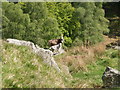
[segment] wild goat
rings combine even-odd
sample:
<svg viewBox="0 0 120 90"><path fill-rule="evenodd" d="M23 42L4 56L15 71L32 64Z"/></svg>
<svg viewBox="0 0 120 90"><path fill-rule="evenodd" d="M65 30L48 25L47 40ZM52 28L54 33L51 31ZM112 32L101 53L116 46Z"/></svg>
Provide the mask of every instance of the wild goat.
<svg viewBox="0 0 120 90"><path fill-rule="evenodd" d="M50 46L58 45L58 44L63 42L63 39L53 39L48 41Z"/></svg>
<svg viewBox="0 0 120 90"><path fill-rule="evenodd" d="M63 36L61 36L61 39L53 39L48 41L49 45L52 46L57 45L61 43L63 43L64 39L63 40Z"/></svg>

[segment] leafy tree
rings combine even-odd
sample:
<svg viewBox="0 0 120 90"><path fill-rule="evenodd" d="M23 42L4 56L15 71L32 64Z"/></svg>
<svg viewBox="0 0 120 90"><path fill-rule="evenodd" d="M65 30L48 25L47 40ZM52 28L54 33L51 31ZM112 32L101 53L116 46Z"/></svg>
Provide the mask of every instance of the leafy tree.
<svg viewBox="0 0 120 90"><path fill-rule="evenodd" d="M10 3L3 3L3 34L3 38L13 38L26 40L31 41L37 44L42 47L47 47L47 43L49 39L51 39L56 38L60 36L61 32L58 27L58 24L56 19L49 16L47 8L46 3L33 3L28 2L24 3L16 3L18 4Z"/></svg>
<svg viewBox="0 0 120 90"><path fill-rule="evenodd" d="M102 8L102 3L100 2L71 2L73 3L67 2L28 2L10 3L7 2L3 3L3 11L2 9L3 16L2 14L3 21L2 25L3 29L3 38L13 38L26 40L31 41L37 44L42 47L47 48L48 46L47 44L48 40L56 38L60 38L61 34L63 34L64 35L65 43L66 46L71 46L73 42L74 43L78 42L83 43L86 45L89 45L94 44L102 40L102 36L103 34L108 32L108 21L104 16L105 14L103 9Z"/></svg>
<svg viewBox="0 0 120 90"><path fill-rule="evenodd" d="M25 37L25 33L26 33L25 29L30 22L30 19L28 14L23 14L23 12L20 6L21 5L19 5L12 3L5 2L2 4L3 10L3 14L2 12L3 16L2 14L3 20L3 24L2 22L3 26L2 24L3 28L3 38L12 38L23 39Z"/></svg>
<svg viewBox="0 0 120 90"><path fill-rule="evenodd" d="M73 14L71 21L69 23L69 32L70 36L74 42L75 38L77 38L81 33L80 28L81 30L81 24L80 19L84 17L85 11L85 9L81 7L77 8L76 8Z"/></svg>
<svg viewBox="0 0 120 90"><path fill-rule="evenodd" d="M29 27L27 28L31 31L28 31L27 36L29 36L27 40L28 40L32 41L36 43L42 47L47 47L48 40L59 37L61 33L60 29L59 31L57 20L54 17L50 16L47 8L46 3L38 2L40 3L36 2L38 3L34 2L35 3L27 2L29 3L25 3L23 9L24 13L28 13L30 16L31 23Z"/></svg>
<svg viewBox="0 0 120 90"><path fill-rule="evenodd" d="M51 2L47 3L47 6L50 13L50 16L56 18L59 25L59 27L61 31L64 36L65 41L65 45L70 46L71 43L72 45L72 40L70 36L69 29L69 22L71 21L73 10L74 12L74 7L72 7L71 3L67 2Z"/></svg>
<svg viewBox="0 0 120 90"><path fill-rule="evenodd" d="M75 39L79 40L77 38L82 39L81 40L85 43L83 44L88 45L94 44L102 40L102 36L104 32L105 33L109 31L108 28L108 21L104 16L104 10L102 8L102 3L92 2L80 2L78 3L73 3L73 6L75 6L77 12L78 10L79 14L79 19L76 19L80 22L81 26L78 30L79 30L80 34L79 32L78 35L75 36L78 37Z"/></svg>

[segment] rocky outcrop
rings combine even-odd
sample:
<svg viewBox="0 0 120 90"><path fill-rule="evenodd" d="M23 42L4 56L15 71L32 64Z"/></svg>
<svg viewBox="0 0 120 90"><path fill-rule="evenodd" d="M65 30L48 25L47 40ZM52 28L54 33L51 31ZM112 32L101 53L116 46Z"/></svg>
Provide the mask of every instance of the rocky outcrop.
<svg viewBox="0 0 120 90"><path fill-rule="evenodd" d="M111 48L115 49L120 50L120 40L115 41L117 42L113 42L107 45L106 46L107 49Z"/></svg>
<svg viewBox="0 0 120 90"><path fill-rule="evenodd" d="M38 55L43 58L44 62L45 63L50 66L53 66L59 73L60 71L60 69L55 61L53 57L53 52L48 49L41 48L37 45L33 45L35 44L29 41L20 40L14 39L7 39L7 42L10 43L17 45L21 45L30 47L34 53Z"/></svg>
<svg viewBox="0 0 120 90"><path fill-rule="evenodd" d="M113 88L120 87L120 71L117 70L110 67L106 67L106 69L104 73L103 74L102 78L104 87L107 88Z"/></svg>
<svg viewBox="0 0 120 90"><path fill-rule="evenodd" d="M58 55L64 53L64 49L62 47L62 43L60 43L56 45L50 47L50 50L52 50L54 55Z"/></svg>

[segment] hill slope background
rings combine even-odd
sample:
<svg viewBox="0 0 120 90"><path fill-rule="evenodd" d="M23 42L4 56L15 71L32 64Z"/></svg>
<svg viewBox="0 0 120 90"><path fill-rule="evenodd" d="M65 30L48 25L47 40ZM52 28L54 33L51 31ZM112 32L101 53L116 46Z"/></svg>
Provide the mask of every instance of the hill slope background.
<svg viewBox="0 0 120 90"><path fill-rule="evenodd" d="M69 68L70 72L71 75L67 74L65 74L64 70L60 73L57 72L54 68L50 67L43 63L41 58L33 53L32 52L28 47L21 46L17 46L12 44L9 44L3 41L2 48L3 52L2 53L2 61L3 59L2 66L2 87L4 88L8 87L6 88L63 88L67 87L76 88L76 87L81 88L85 88L102 87L102 80L101 78L106 66L110 66L114 68L118 69L118 57L118 50L109 49L109 50L102 51L103 54L99 55L94 53L95 55L95 57L87 61L90 62L85 64L83 68L76 68L79 66L75 62L79 61L82 62L85 60L84 58L80 59L74 59L72 56L73 61L71 65L66 63L69 63L64 57L64 55L60 55L56 57L55 58L55 59L61 69L62 65L66 65ZM71 56L74 55L74 50L73 52L72 48L70 54L69 51L64 54L67 55L71 54ZM80 56L82 52L82 54L84 54L83 50L80 54L79 52L76 56ZM60 58L66 60L63 64L63 62Z"/></svg>
<svg viewBox="0 0 120 90"><path fill-rule="evenodd" d="M2 69L3 73L2 78L3 83L3 87L15 88L19 87L20 88L24 87L25 88L31 88L47 87L51 88L58 87L65 87L65 83L64 79L67 79L67 75L66 77L63 73L60 74L53 69L55 68L49 67L43 63L41 58L33 53L32 52L28 47L12 45L12 44L3 43L2 49L3 51L3 55L2 57L3 61L2 63L3 67Z"/></svg>

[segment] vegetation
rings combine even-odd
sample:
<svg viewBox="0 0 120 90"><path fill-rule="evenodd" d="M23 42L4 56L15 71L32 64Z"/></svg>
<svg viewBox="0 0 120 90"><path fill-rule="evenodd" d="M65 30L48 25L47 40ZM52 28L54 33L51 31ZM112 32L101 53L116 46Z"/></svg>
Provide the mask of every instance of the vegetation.
<svg viewBox="0 0 120 90"><path fill-rule="evenodd" d="M118 67L118 63L120 58L120 54L118 50L110 49L106 49L106 45L112 42L116 41L116 39L106 39L104 35L109 35L107 34L120 36L120 24L118 11L119 9L119 3L87 2L2 2L2 10L0 7L0 11L2 11L2 39L0 42L3 42L1 46L2 52L2 64L0 61L0 66L2 66L2 71L0 77L2 76L2 87L5 88L67 88L102 88L102 80L101 78L106 66L110 66L113 68L120 70ZM3 41L8 38L12 38L22 40L30 41L38 45L43 48L49 48L48 40L53 39L60 38L62 34L64 38L64 45L63 45L66 50L65 54L59 55L54 57L62 72L58 73L54 68L50 67L43 63L43 61L41 57L34 54L28 47L22 46L17 46ZM62 69L63 65L69 68L70 73L68 74Z"/></svg>
<svg viewBox="0 0 120 90"><path fill-rule="evenodd" d="M108 26L108 22L109 22L104 16L105 14L103 9L102 8L102 3L90 2L81 3L83 2L76 3L64 2L65 3L59 2L43 2L45 3L39 2L26 2L12 3L4 2L2 6L3 12L3 16L2 14L3 20L3 39L10 38L14 38L18 39L27 40L31 41L37 44L42 47L47 48L48 48L48 46L47 41L54 38L60 38L61 35L63 35L65 40L65 46L69 47L67 46L76 45L72 43L80 42L81 44L88 45L92 45L103 40L102 36L104 32L105 33L107 33L109 31ZM13 17L14 14L14 19Z"/></svg>
<svg viewBox="0 0 120 90"><path fill-rule="evenodd" d="M120 36L120 13L119 15L120 2L108 2L110 3L105 3L104 2L103 7L105 11L105 16L108 20L109 19L110 22L109 27L110 30L109 35L114 36Z"/></svg>
<svg viewBox="0 0 120 90"><path fill-rule="evenodd" d="M87 71L80 71L76 73L73 73L73 77L77 77L78 78L83 80L81 81L85 81L87 80L86 84L85 82L86 86L87 87L92 87L90 88L97 87L101 87L102 85L102 78L101 80L103 73L103 72L107 66L109 66L118 70L119 69L118 65L118 61L120 58L120 56L118 56L118 52L119 54L118 50L108 49L110 50L106 50L104 54L100 57L97 58L97 61L91 64L87 65Z"/></svg>
<svg viewBox="0 0 120 90"><path fill-rule="evenodd" d="M74 69L73 68L72 77L68 74L65 74L64 71L61 73L55 72L57 71L53 68L45 65L40 57L32 53L32 51L27 47L22 46L18 46L11 44L10 44L3 42L2 48L3 52L2 57L2 87L13 88L63 88L67 87L76 88L76 87L81 88L98 88L102 87L102 82L101 77L106 67L106 66L110 66L114 68L118 69L118 65L117 64L120 57L118 57L118 50L109 49L104 52L103 55L97 56L96 60L91 60L95 62L93 63L92 61L91 63L84 66L85 69L80 69L76 72L73 72L76 70ZM60 68L63 63L59 61L56 62L59 64ZM72 67L68 66L70 70L70 68ZM80 53L77 55L81 55ZM73 55L75 54L71 54L71 56ZM81 60L80 60L81 62L83 61ZM76 66L77 68L77 63ZM77 60L73 60L75 61ZM76 62L72 62L74 63Z"/></svg>
<svg viewBox="0 0 120 90"><path fill-rule="evenodd" d="M3 51L2 60L3 58L2 67L3 65L2 72L3 70L2 75L2 87L7 88L26 88L55 88L66 87L67 81L68 83L70 79L69 75L64 75L64 73L59 74L55 69L44 64L41 58L33 53L32 52L28 47L12 45L12 44L3 43L2 49Z"/></svg>

